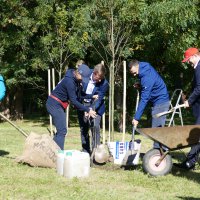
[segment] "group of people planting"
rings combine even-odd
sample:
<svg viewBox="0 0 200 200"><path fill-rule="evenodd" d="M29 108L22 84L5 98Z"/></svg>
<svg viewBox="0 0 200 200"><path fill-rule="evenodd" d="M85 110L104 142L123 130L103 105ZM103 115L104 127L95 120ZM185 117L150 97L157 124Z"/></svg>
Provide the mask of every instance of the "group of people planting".
<svg viewBox="0 0 200 200"><path fill-rule="evenodd" d="M94 67L94 69L90 69L86 64L82 63L78 67L77 69L68 69L63 79L58 84L49 97L46 104L47 110L52 117L57 131L54 137L55 141L61 149L64 149L64 143L67 132L66 125L66 117L65 110L69 102L78 110L78 116L81 133L82 150L91 154L89 134L89 129L91 121L90 119L94 119L94 125L96 128L97 140L97 144L100 145L100 126L101 116L104 114L105 110L104 98L109 87L108 81L105 78L105 68L103 64L99 64ZM166 115L156 118L153 116L164 111L168 111L170 104L170 99L166 85L161 77L158 73L149 63L136 60L132 60L129 64L129 70L133 77L137 75L140 81L140 85L141 94L140 101L132 122L133 126L137 126L146 106L149 102L152 104L152 127L162 127L165 125ZM194 116L196 120L196 124L200 124L200 51L196 48L190 48L185 51L183 63L186 62L190 64L194 69L193 91L189 97L184 103L186 107L192 107ZM175 163L176 166L186 169L194 169L200 150L200 142L192 147L190 152L188 153L187 158L182 164ZM160 148L160 143L154 142L153 148ZM167 147L162 146L163 150L167 150Z"/></svg>

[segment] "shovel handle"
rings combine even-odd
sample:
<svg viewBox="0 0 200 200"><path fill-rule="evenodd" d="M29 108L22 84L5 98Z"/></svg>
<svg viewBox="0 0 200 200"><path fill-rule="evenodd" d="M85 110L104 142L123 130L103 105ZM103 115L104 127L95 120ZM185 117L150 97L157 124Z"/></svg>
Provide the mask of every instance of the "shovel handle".
<svg viewBox="0 0 200 200"><path fill-rule="evenodd" d="M131 149L133 152L134 148L134 139L135 131L137 127L137 125L134 125L132 131L132 140Z"/></svg>
<svg viewBox="0 0 200 200"><path fill-rule="evenodd" d="M14 127L21 133L26 137L28 137L28 134L23 131L22 129L17 126L6 117L1 113L0 112L0 116L6 120L8 122Z"/></svg>
<svg viewBox="0 0 200 200"><path fill-rule="evenodd" d="M184 104L180 104L182 105L179 105L170 109L169 111L162 112L154 115L154 116L152 117L157 118L170 113L177 109L182 107L186 107L186 105Z"/></svg>

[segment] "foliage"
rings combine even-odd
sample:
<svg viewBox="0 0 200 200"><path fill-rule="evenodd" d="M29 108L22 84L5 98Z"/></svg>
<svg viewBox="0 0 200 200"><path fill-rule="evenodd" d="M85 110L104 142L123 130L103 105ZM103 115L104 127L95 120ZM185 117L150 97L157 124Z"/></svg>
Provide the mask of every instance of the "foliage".
<svg viewBox="0 0 200 200"><path fill-rule="evenodd" d="M91 27L90 35L92 39L93 43L93 49L95 50L92 55L97 55L99 58L99 60L104 60L106 65L109 66L113 59L114 60L115 66L117 71L123 59L125 59L132 54L132 48L133 43L138 43L140 39L139 30L138 15L145 3L143 0L137 1L129 1L121 0L113 1L101 0L99 1L93 0L90 4L89 8L91 19L90 23ZM134 30L134 34L130 34L133 32Z"/></svg>
<svg viewBox="0 0 200 200"><path fill-rule="evenodd" d="M199 24L199 12L198 1L196 0L189 1L185 0L172 0L168 1L157 1L151 4L141 13L141 17L142 23L141 28L144 33L145 37L145 43L146 41L149 49L150 47L149 51L158 51L161 53L156 56L159 57L167 63L176 61L182 59L182 52L190 46L197 46L199 41L198 42Z"/></svg>
<svg viewBox="0 0 200 200"><path fill-rule="evenodd" d="M183 52L189 47L193 46L198 47L200 40L199 35L200 31L199 20L200 22L199 13L199 1L195 0L190 1L184 0L173 0L167 1L154 1L151 3L144 10L141 14L140 18L142 22L141 27L144 37L144 50L143 57L151 62L156 66L158 71L164 76L171 90L179 80L180 82L180 72L186 73L187 65L182 65L181 61L183 57ZM192 77L187 74L183 78L185 81L185 83L189 83ZM186 84L182 85L184 89L188 87ZM173 76L170 74L173 73Z"/></svg>
<svg viewBox="0 0 200 200"><path fill-rule="evenodd" d="M26 95L28 99L35 99L37 105L41 106L41 102L45 101L47 94L47 69L55 67L57 80L65 73L66 68L73 66L76 61L81 58L91 65L97 64L103 59L110 73L109 76L111 88L122 93L123 78L122 61L127 59L127 65L129 60L133 58L150 62L155 67L165 80L170 91L178 87L182 87L188 94L190 90L190 84L193 73L190 68L186 65L181 64L184 50L191 46L199 47L200 43L200 4L198 0L109 0L94 0L90 1L86 0L79 1L79 0L12 0L13 1L2 0L0 6L0 61L1 67L0 71L5 77L9 92L14 95L10 97L15 99L15 94L16 88L20 88L22 92L30 90ZM130 114L133 109L135 95L132 89L133 79L128 75L128 104ZM114 96L114 91L110 91L110 95Z"/></svg>

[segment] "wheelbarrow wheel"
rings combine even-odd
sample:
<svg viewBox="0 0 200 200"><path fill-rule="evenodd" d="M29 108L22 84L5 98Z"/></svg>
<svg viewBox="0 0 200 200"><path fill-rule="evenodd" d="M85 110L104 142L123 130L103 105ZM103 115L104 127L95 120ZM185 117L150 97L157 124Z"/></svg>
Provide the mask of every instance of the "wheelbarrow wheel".
<svg viewBox="0 0 200 200"><path fill-rule="evenodd" d="M162 176L167 174L171 171L172 167L172 159L170 155L168 153L157 167L156 163L161 157L161 153L159 149L151 149L144 155L143 160L143 168L146 173L148 173L153 176Z"/></svg>

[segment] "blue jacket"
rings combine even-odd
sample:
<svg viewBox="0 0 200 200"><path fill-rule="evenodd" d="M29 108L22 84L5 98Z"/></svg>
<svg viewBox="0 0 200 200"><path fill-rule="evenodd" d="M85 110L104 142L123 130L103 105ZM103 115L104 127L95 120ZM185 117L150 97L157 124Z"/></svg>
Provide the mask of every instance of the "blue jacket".
<svg viewBox="0 0 200 200"><path fill-rule="evenodd" d="M52 92L51 94L58 98L62 101L64 102L69 101L79 110L89 112L89 108L82 105L79 101L79 94L80 90L79 83L76 79L73 72L75 71L72 69L68 69L66 73L64 78L60 81Z"/></svg>
<svg viewBox="0 0 200 200"><path fill-rule="evenodd" d="M153 106L161 104L166 102L169 101L169 95L166 86L164 82L160 76L156 71L149 63L145 62L139 62L139 74L138 74L141 84L141 98L139 103L138 108L133 119L140 120L141 117L148 102L150 102L154 105Z"/></svg>
<svg viewBox="0 0 200 200"><path fill-rule="evenodd" d="M189 97L188 102L190 106L192 106L194 117L197 118L200 114L200 61L199 61L196 68L195 69L194 77L193 82L193 91L191 95Z"/></svg>
<svg viewBox="0 0 200 200"><path fill-rule="evenodd" d="M96 111L98 115L102 116L103 115L105 111L105 107L104 98L106 94L107 90L108 92L109 85L108 81L105 79L104 78L101 82L97 83L96 84L93 90L92 95L92 96L96 94L98 94L98 100L95 101L95 111ZM89 80L88 81L87 83L83 83L83 87L84 91L86 91Z"/></svg>
<svg viewBox="0 0 200 200"><path fill-rule="evenodd" d="M0 101L5 97L6 89L3 76L1 74L0 76Z"/></svg>

